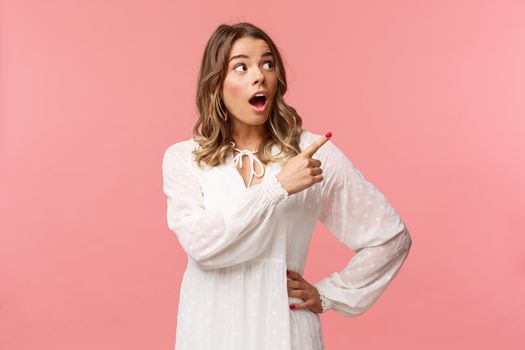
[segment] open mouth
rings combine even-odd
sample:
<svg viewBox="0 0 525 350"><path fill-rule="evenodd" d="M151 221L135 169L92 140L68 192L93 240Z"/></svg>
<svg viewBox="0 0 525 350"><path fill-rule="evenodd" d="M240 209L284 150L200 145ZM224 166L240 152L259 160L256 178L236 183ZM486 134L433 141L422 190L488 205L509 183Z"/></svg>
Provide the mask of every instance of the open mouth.
<svg viewBox="0 0 525 350"><path fill-rule="evenodd" d="M267 97L263 95L261 96L255 96L250 99L249 102L251 105L257 108L261 108L265 105L267 100L266 98Z"/></svg>

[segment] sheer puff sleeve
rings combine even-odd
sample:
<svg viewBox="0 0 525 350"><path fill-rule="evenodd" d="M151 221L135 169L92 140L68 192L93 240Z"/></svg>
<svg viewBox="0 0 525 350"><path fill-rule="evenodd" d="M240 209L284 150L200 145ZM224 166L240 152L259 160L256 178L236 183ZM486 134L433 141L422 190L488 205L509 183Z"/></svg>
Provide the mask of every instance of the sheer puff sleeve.
<svg viewBox="0 0 525 350"><path fill-rule="evenodd" d="M205 208L203 202L203 194L196 171L196 164L192 155L193 142L189 140L170 145L165 151L162 164L163 182L163 191L167 198L167 221L169 229L173 231L189 258L201 268L206 270L227 267L253 259L263 252L271 240L271 233L272 217L278 203L288 198L288 193L281 185L275 175L268 174L263 181L252 189L242 192L242 196L230 196L228 205L221 208Z"/></svg>
<svg viewBox="0 0 525 350"><path fill-rule="evenodd" d="M314 284L321 296L323 311L332 309L346 317L355 317L367 311L375 302L397 274L408 255L412 242L407 228L398 214L378 188L369 182L337 146L332 141L327 141L318 152L322 164L324 179L322 183L319 220L335 235L338 240L356 253L342 271L336 272Z"/></svg>

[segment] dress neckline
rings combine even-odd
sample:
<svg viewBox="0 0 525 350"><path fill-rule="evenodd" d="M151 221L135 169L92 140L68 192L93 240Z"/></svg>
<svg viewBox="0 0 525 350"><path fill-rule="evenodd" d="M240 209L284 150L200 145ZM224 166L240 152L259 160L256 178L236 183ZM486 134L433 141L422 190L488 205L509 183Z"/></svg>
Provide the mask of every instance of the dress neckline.
<svg viewBox="0 0 525 350"><path fill-rule="evenodd" d="M244 188L246 189L251 188L260 184L260 183L251 186L254 175L255 176L264 178L267 172L269 164L267 165L265 170L264 164L260 161L256 155L257 151L253 151L248 149L240 149L235 146L234 150L240 152L234 156L232 155L233 160L232 165L235 171L242 182ZM242 176L237 168L239 167L242 168L243 157L246 155L249 159L251 168L250 171L250 178L247 186ZM256 161L261 169L259 173L255 171L255 163Z"/></svg>

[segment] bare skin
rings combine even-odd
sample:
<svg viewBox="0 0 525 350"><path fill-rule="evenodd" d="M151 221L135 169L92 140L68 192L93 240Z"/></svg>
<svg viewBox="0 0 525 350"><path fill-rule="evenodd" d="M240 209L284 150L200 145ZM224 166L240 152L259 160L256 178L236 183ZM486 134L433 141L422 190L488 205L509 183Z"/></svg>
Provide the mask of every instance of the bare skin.
<svg viewBox="0 0 525 350"><path fill-rule="evenodd" d="M331 138L329 137L323 136L312 143L310 146L294 157L288 160L283 166L277 177L282 186L291 194L301 191L323 180L324 178L322 174L321 161L312 158L319 148L327 142Z"/></svg>
<svg viewBox="0 0 525 350"><path fill-rule="evenodd" d="M322 313L322 305L319 293L317 289L311 284L302 277L299 273L292 271L287 270L288 278L287 284L288 288L288 293L289 297L295 297L303 299L304 302L300 304L291 304L289 309L297 310L304 309L308 309L315 313Z"/></svg>
<svg viewBox="0 0 525 350"><path fill-rule="evenodd" d="M262 140L267 136L266 124L278 85L278 79L274 67L274 58L268 45L264 40L245 37L239 39L234 42L230 51L228 69L224 79L222 92L223 100L234 128L233 138L237 148L255 151ZM263 112L256 112L248 102L250 98L255 92L261 90L266 91L268 95L268 106ZM244 156L242 166L239 170L246 186L249 182L251 167L248 157ZM252 186L259 184L263 179L255 176L252 181ZM261 173L258 164L254 163L256 173ZM238 154L235 150L233 155Z"/></svg>
<svg viewBox="0 0 525 350"><path fill-rule="evenodd" d="M235 41L230 52L228 68L223 84L222 95L230 119L234 127L233 138L237 148L255 151L262 140L268 135L265 124L268 118L278 85L278 81L274 66L274 60L268 45L264 40L245 37ZM321 165L320 161L312 158L316 151L330 138L323 136L298 155L288 160L277 175L277 179L290 195L301 191L323 180ZM317 289L296 272L289 271L288 290L289 296L302 298L304 303L295 305L295 309L308 309L317 313L322 312L321 301ZM248 102L253 93L262 89L268 93L268 106L264 111L256 112ZM251 165L248 158L244 157L242 166L239 170L246 186L250 179ZM254 176L251 187L262 182L262 178ZM260 173L259 165L254 162L255 172ZM235 57L243 54L244 57Z"/></svg>

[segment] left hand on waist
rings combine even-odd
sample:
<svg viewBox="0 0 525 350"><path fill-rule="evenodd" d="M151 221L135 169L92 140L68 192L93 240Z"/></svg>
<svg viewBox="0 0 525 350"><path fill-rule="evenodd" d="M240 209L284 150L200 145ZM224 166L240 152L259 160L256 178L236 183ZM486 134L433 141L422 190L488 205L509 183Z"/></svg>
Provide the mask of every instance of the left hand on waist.
<svg viewBox="0 0 525 350"><path fill-rule="evenodd" d="M322 313L322 308L321 299L318 291L315 286L314 286L307 281L298 273L293 271L287 270L288 279L287 283L288 289L288 295L291 297L295 297L300 298L304 300L304 302L300 304L293 304L289 306L293 310L304 309L308 309L315 313Z"/></svg>

